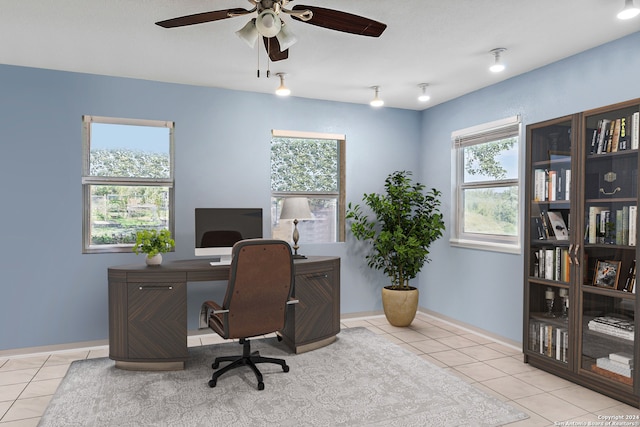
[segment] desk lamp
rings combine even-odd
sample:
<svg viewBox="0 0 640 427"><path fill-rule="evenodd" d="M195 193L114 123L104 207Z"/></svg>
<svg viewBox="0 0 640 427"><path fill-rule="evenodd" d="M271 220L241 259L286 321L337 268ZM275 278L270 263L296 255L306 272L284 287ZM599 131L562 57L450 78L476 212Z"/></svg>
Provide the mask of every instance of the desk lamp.
<svg viewBox="0 0 640 427"><path fill-rule="evenodd" d="M308 199L305 197L290 197L283 200L282 210L280 215L280 219L293 219L294 228L293 235L293 239L294 244L293 246L294 252L293 259L306 259L306 256L297 254L298 248L299 233L297 226L299 220L312 219L312 214L310 210Z"/></svg>

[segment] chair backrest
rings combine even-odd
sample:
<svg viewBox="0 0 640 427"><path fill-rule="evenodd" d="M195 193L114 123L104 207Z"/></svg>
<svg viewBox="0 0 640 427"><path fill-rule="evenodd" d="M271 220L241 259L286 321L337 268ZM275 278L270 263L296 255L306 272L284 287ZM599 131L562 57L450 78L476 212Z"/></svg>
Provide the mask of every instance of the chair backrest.
<svg viewBox="0 0 640 427"><path fill-rule="evenodd" d="M226 335L230 338L246 338L278 331L284 327L288 301L292 294L294 281L292 252L289 244L281 240L259 239L250 239L240 241L233 246L233 254L228 285L223 307L229 310L227 321L224 326Z"/></svg>
<svg viewBox="0 0 640 427"><path fill-rule="evenodd" d="M237 242L243 239L243 238L240 232L235 230L211 230L204 233L202 237L200 246L204 248L209 247L231 247Z"/></svg>

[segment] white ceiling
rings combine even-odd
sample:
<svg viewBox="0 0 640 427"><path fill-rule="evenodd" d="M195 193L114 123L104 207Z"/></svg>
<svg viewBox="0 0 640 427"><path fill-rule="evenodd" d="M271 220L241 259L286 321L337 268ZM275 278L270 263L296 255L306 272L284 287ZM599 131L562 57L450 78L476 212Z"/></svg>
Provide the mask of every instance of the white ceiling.
<svg viewBox="0 0 640 427"><path fill-rule="evenodd" d="M286 82L294 96L366 104L373 96L372 85L379 85L386 106L420 110L529 71L640 30L640 17L620 22L615 16L625 2L620 0L297 0L288 6L304 4L340 10L384 22L389 26L379 39L335 32L284 17L299 41L289 50L289 59L270 64L271 78L266 79L267 57L260 43L253 50L234 34L250 18L237 17L215 22L171 29L160 28L155 22L184 15L237 7L251 9L252 5L245 0L1 0L0 8L0 63L257 92L272 93L278 84L276 72L287 72ZM487 70L493 58L488 52L497 46L509 49L502 55L508 69L497 76ZM417 102L418 83L430 83L431 100L427 105ZM256 78L259 58L262 78Z"/></svg>

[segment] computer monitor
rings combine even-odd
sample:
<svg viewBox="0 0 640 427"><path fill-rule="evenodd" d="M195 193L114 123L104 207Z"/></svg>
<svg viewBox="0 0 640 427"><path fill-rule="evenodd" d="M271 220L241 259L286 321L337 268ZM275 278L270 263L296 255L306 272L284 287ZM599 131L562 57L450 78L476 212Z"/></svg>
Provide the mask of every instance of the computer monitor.
<svg viewBox="0 0 640 427"><path fill-rule="evenodd" d="M263 237L263 217L261 208L195 208L195 255L214 258L210 263L229 264L231 260L232 247L238 240Z"/></svg>

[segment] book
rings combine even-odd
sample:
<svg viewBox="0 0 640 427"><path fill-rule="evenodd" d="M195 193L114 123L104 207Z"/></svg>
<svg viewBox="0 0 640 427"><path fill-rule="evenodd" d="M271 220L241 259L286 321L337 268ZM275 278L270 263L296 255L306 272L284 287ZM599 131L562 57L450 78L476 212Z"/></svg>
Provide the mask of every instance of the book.
<svg viewBox="0 0 640 427"><path fill-rule="evenodd" d="M640 112L636 112L632 114L631 127L631 149L638 149L640 136Z"/></svg>
<svg viewBox="0 0 640 427"><path fill-rule="evenodd" d="M625 282L624 286L622 290L626 292L632 292L633 288L634 281L636 268L636 260L634 259L629 269Z"/></svg>
<svg viewBox="0 0 640 427"><path fill-rule="evenodd" d="M629 243L629 206L623 206L622 213L622 245L628 245Z"/></svg>
<svg viewBox="0 0 640 427"><path fill-rule="evenodd" d="M637 211L637 205L630 205L629 208L629 237L628 246L636 246L636 233Z"/></svg>
<svg viewBox="0 0 640 427"><path fill-rule="evenodd" d="M626 377L631 377L633 369L629 366L625 364L613 361L608 357L601 357L596 360L596 364L599 368L607 370Z"/></svg>
<svg viewBox="0 0 640 427"><path fill-rule="evenodd" d="M550 225L553 230L554 236L559 240L569 240L569 233L566 226L565 222L561 213L557 211L547 211L546 213L548 217Z"/></svg>
<svg viewBox="0 0 640 427"><path fill-rule="evenodd" d="M550 227L548 216L546 212L547 211L542 210L540 213L540 217L544 232L545 238L547 239L556 237L553 233L553 231Z"/></svg>
<svg viewBox="0 0 640 427"><path fill-rule="evenodd" d="M549 170L551 171L548 171L548 190L547 192L549 201L555 201L557 196L557 171L553 170Z"/></svg>
<svg viewBox="0 0 640 427"><path fill-rule="evenodd" d="M531 218L531 238L534 239L542 240L546 238L546 237L540 216L536 216Z"/></svg>
<svg viewBox="0 0 640 427"><path fill-rule="evenodd" d="M535 169L534 174L534 201L546 201L545 194L546 171L543 169Z"/></svg>
<svg viewBox="0 0 640 427"><path fill-rule="evenodd" d="M626 150L630 149L630 140L629 138L630 134L629 132L630 128L628 128L628 123L630 123L630 117L621 117L620 121L619 140L618 145L619 150Z"/></svg>
<svg viewBox="0 0 640 427"><path fill-rule="evenodd" d="M611 120L607 119L601 119L598 123L598 140L596 152L597 154L606 153L606 149L607 135L609 127Z"/></svg>
<svg viewBox="0 0 640 427"><path fill-rule="evenodd" d="M544 278L550 280L554 280L554 272L555 274L554 262L555 258L554 249L545 249L544 255L544 268L545 266L544 274Z"/></svg>
<svg viewBox="0 0 640 427"><path fill-rule="evenodd" d="M615 120L610 120L609 122L607 131L606 136L606 148L605 152L609 154L612 150L612 143L615 125Z"/></svg>
<svg viewBox="0 0 640 427"><path fill-rule="evenodd" d="M598 242L600 225L599 222L599 217L602 211L606 210L606 207L591 206L589 207L588 222L588 228L587 243L594 244Z"/></svg>
<svg viewBox="0 0 640 427"><path fill-rule="evenodd" d="M628 366L633 366L633 356L631 353L623 352L617 352L609 354L609 358L610 360L615 362L624 364Z"/></svg>
<svg viewBox="0 0 640 427"><path fill-rule="evenodd" d="M619 118L612 122L612 129L613 127L611 142L611 152L617 152L618 150L620 132L621 120L620 118Z"/></svg>

